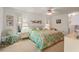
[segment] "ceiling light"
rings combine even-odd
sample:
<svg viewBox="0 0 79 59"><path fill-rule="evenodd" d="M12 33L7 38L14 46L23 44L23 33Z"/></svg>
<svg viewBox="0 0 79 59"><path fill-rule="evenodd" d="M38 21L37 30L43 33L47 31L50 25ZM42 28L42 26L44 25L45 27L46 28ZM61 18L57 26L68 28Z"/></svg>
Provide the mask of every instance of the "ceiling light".
<svg viewBox="0 0 79 59"><path fill-rule="evenodd" d="M52 15L52 13L51 12L47 12L47 15Z"/></svg>
<svg viewBox="0 0 79 59"><path fill-rule="evenodd" d="M51 14L55 13L55 11L49 10L48 9L47 15L53 15Z"/></svg>

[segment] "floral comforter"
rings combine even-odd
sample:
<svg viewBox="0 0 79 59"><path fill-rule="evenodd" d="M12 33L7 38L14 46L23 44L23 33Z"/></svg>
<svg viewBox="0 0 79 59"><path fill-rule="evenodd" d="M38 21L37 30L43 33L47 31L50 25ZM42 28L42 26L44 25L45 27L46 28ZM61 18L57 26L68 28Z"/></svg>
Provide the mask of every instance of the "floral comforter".
<svg viewBox="0 0 79 59"><path fill-rule="evenodd" d="M64 36L63 33L53 30L32 30L32 33L31 31L29 36L32 41L37 45L35 46L41 50L51 45L57 43L55 42L60 42L58 41L64 40Z"/></svg>

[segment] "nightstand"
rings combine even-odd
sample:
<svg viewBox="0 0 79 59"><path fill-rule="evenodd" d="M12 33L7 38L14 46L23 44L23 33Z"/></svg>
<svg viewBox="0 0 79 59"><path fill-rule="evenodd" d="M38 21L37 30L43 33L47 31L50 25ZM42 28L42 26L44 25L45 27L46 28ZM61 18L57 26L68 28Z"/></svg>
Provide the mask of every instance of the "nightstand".
<svg viewBox="0 0 79 59"><path fill-rule="evenodd" d="M23 39L28 39L29 38L29 34L25 32L21 32L23 33L20 33L20 38Z"/></svg>

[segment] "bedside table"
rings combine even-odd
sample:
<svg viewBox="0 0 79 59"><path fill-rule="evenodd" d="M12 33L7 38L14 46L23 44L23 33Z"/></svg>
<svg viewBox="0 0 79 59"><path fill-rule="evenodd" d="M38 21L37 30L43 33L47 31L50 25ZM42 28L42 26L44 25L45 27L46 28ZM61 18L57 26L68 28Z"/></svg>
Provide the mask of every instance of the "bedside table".
<svg viewBox="0 0 79 59"><path fill-rule="evenodd" d="M23 39L28 39L29 38L29 34L25 32L21 33L20 34L20 38Z"/></svg>

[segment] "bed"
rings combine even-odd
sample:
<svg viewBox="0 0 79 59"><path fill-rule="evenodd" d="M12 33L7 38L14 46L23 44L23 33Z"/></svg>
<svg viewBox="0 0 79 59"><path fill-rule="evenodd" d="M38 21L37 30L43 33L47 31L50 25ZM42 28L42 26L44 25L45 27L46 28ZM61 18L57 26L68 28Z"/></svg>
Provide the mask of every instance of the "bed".
<svg viewBox="0 0 79 59"><path fill-rule="evenodd" d="M50 46L64 40L64 36L62 32L57 31L53 30L32 30L30 33L29 38L35 43L37 48L41 51Z"/></svg>
<svg viewBox="0 0 79 59"><path fill-rule="evenodd" d="M8 28L9 29L4 29L1 34L1 43L5 42L4 43L5 45L8 44L9 44L9 45L14 43L20 39L19 34L18 33L13 31L12 29Z"/></svg>

